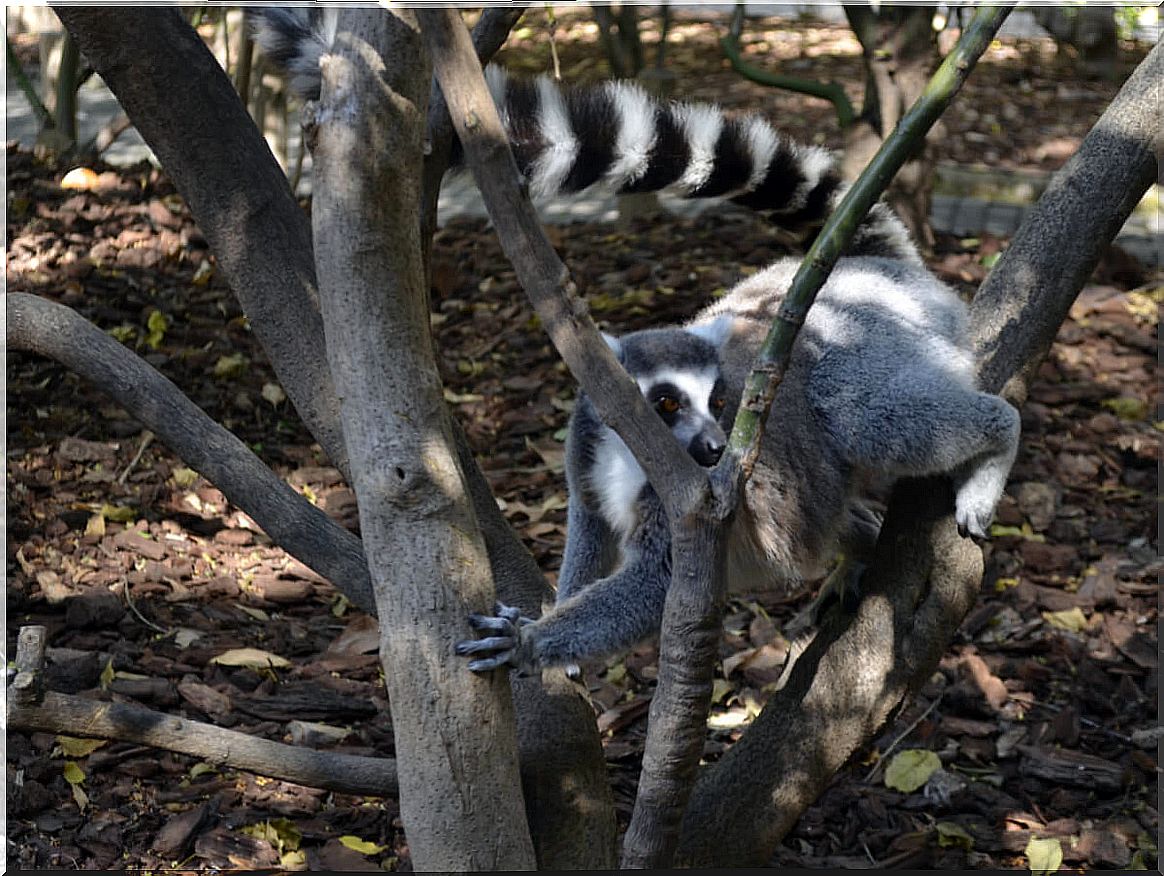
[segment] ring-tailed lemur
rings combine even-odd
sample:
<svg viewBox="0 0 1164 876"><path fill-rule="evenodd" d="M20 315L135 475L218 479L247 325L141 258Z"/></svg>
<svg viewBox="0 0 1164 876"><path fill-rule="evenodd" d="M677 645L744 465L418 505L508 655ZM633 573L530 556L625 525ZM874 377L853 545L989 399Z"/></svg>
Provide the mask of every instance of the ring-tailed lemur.
<svg viewBox="0 0 1164 876"><path fill-rule="evenodd" d="M955 482L957 527L963 533L984 537L1017 449L1020 417L1006 401L976 389L973 355L966 334L966 308L953 292L927 272L900 221L883 203L869 213L808 314L772 407L758 460L729 534L728 577L732 590L794 589L823 575L838 548L859 561L871 551L879 524L860 501L867 488L902 477L949 473ZM827 152L790 143L756 115L727 119L718 108L703 104L658 102L634 84L614 81L565 91L545 77L527 83L491 66L486 75L518 161L534 195L547 196L603 182L622 192L671 189L691 197L722 196L767 213L779 227L812 233L837 204L845 188ZM670 577L670 533L660 502L624 442L599 420L585 394L580 394L569 427L567 444L568 532L555 607L535 622L500 604L493 616L473 615L470 623L488 636L458 644L473 670L562 665L623 649L658 631ZM787 257L745 280L682 327L652 329L607 339L622 364L688 452L702 465L714 465L723 451L749 369L799 263ZM326 49L304 18L284 10L262 10L257 27L260 42L295 74L294 86L308 98L319 94L318 56Z"/></svg>

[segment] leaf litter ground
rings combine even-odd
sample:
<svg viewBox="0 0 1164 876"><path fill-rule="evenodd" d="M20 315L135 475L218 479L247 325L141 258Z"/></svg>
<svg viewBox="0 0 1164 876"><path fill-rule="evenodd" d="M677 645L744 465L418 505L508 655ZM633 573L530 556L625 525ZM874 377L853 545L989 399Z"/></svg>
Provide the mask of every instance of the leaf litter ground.
<svg viewBox="0 0 1164 876"><path fill-rule="evenodd" d="M1072 309L1023 411L1023 447L997 518L980 599L930 682L841 774L782 844L772 863L786 866L1025 867L1030 840L1055 839L1070 868L1155 865L1157 749L1141 735L1156 724L1158 685L1156 495L1160 440L1155 358L1160 281L1114 250ZM392 756L393 744L370 621L345 605L328 583L272 545L256 525L97 391L52 362L8 353L8 653L21 623L43 623L49 630L48 683L53 690L142 705L270 738L353 753ZM9 149L8 286L70 305L138 351L313 502L358 531L354 496L302 429L172 185L149 167L103 171L93 192L61 189L63 169ZM124 743L90 746L46 733L8 733L9 858L21 868L392 868L409 862L396 801L331 794ZM574 392L487 227L460 220L439 232L435 250L432 319L447 398L462 421L506 513L545 570L557 569L565 529L562 437ZM697 220L647 219L633 225L549 229L600 321L617 331L684 319L715 293L779 254L762 222L745 214L712 214ZM713 761L736 739L776 682L789 647L783 631L807 599L784 602L736 600L729 607L705 758ZM654 676L654 648L648 645L586 670L623 824L630 814ZM1005 241L985 237L971 242L942 238L931 267L969 295ZM289 667L255 670L236 653L245 647L280 656ZM884 781L904 770L914 778L900 790ZM791 125L814 125L804 112Z"/></svg>

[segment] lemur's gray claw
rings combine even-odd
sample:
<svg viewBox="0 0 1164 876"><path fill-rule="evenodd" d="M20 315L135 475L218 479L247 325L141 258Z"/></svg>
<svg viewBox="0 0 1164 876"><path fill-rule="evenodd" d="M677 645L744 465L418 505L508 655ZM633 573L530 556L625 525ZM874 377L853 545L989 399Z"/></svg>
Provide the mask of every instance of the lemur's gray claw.
<svg viewBox="0 0 1164 876"><path fill-rule="evenodd" d="M533 619L522 616L518 607L512 607L500 602L496 602L494 608L494 614L499 617L504 619L517 626L522 626L533 623Z"/></svg>
<svg viewBox="0 0 1164 876"><path fill-rule="evenodd" d="M469 662L468 667L470 671L481 673L488 672L500 668L512 665L512 650L493 657L477 659Z"/></svg>
<svg viewBox="0 0 1164 876"><path fill-rule="evenodd" d="M516 645L515 639L510 636L496 636L475 640L465 640L458 643L455 647L455 651L458 655L463 656L484 651L511 651Z"/></svg>
<svg viewBox="0 0 1164 876"><path fill-rule="evenodd" d="M497 617L490 615L470 614L468 619L471 627L475 630L484 630L496 632L509 632L513 629L514 625L510 620L504 617Z"/></svg>
<svg viewBox="0 0 1164 876"><path fill-rule="evenodd" d="M534 621L521 616L520 609L497 602L494 607L494 615L471 613L468 618L470 626L475 630L493 634L479 639L464 640L455 644L455 653L461 656L480 654L488 655L471 661L467 666L473 672L487 672L505 666L516 666L517 649L520 642L520 628Z"/></svg>
<svg viewBox="0 0 1164 876"><path fill-rule="evenodd" d="M479 654L485 655L469 662L468 667L471 671L479 673L489 672L498 668L515 665L517 639L513 636L491 636L476 640L465 640L456 644L455 653L460 656Z"/></svg>

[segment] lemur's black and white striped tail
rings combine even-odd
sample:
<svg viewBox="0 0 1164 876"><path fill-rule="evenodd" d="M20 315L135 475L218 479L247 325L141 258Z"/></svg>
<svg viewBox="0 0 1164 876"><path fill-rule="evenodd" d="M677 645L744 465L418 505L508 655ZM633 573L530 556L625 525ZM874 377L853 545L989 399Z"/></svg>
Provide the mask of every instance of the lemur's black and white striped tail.
<svg viewBox="0 0 1164 876"><path fill-rule="evenodd" d="M576 192L601 183L620 193L669 191L686 198L721 197L766 214L775 225L810 237L836 207L847 188L828 150L795 143L777 132L756 113L727 118L721 109L710 104L658 101L634 82L618 81L564 88L544 75L531 80L509 76L503 68L490 64L485 74L515 156L535 198ZM319 98L319 57L327 51L322 19L316 12L268 7L249 10L259 44L273 61L288 71L291 88L306 99ZM853 255L879 255L919 262L920 258L901 220L881 201L866 216L847 252Z"/></svg>

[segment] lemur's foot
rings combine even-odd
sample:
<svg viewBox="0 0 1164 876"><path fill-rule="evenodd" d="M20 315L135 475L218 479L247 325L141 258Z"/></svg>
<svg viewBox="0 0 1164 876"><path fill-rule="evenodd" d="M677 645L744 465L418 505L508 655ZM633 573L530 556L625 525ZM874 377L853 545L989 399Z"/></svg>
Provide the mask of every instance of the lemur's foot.
<svg viewBox="0 0 1164 876"><path fill-rule="evenodd" d="M955 500L955 518L959 534L964 538L972 536L982 539L988 538L990 524L1006 483L1006 477L1009 467L1009 461L1005 463L983 465L962 483L957 489Z"/></svg>
<svg viewBox="0 0 1164 876"><path fill-rule="evenodd" d="M970 510L959 508L956 513L957 531L962 538L968 538L972 536L984 539L988 537L988 528L993 515L993 508L986 511L975 512Z"/></svg>
<svg viewBox="0 0 1164 876"><path fill-rule="evenodd" d="M823 583L817 596L808 606L789 623L786 633L790 638L795 638L811 628L820 626L826 613L835 605L839 604L840 610L846 614L854 614L860 604L862 594L861 587L861 579L867 567L864 563L842 557L836 566Z"/></svg>
<svg viewBox="0 0 1164 876"><path fill-rule="evenodd" d="M519 609L499 602L494 605L494 615L469 614L469 623L474 630L493 633L483 638L463 641L456 644L455 651L460 656L482 654L486 655L469 661L468 668L475 672L487 672L505 666L520 667L519 653L521 627L534 622L531 618L521 616Z"/></svg>
<svg viewBox="0 0 1164 876"><path fill-rule="evenodd" d="M861 579L867 567L860 561L843 558L822 585L819 595L810 607L813 617L814 624L819 625L826 611L835 603L839 603L841 610L847 614L853 614L857 609L861 600Z"/></svg>

